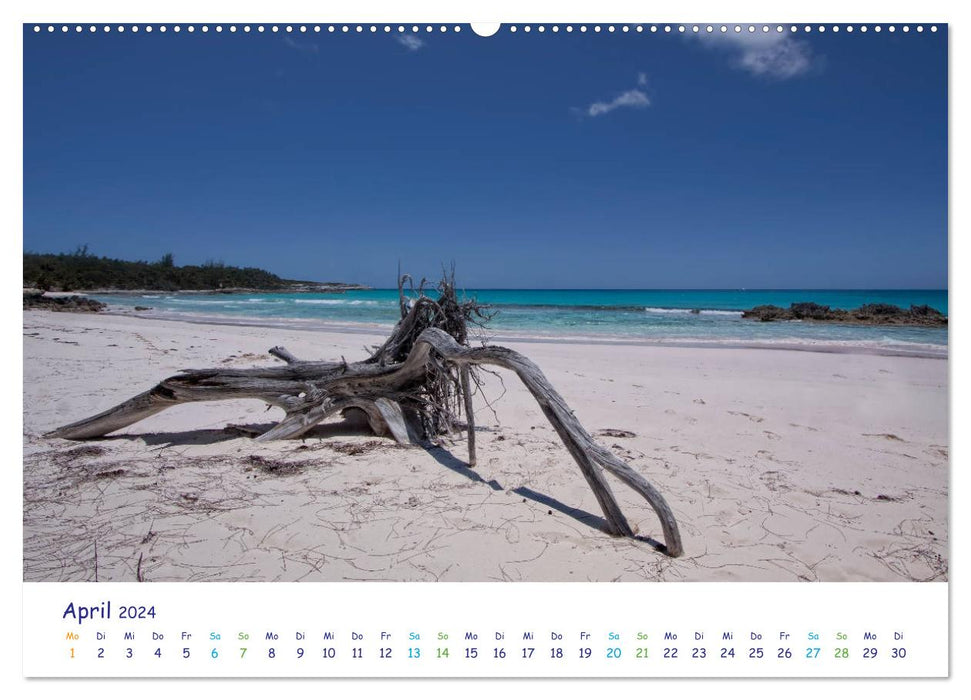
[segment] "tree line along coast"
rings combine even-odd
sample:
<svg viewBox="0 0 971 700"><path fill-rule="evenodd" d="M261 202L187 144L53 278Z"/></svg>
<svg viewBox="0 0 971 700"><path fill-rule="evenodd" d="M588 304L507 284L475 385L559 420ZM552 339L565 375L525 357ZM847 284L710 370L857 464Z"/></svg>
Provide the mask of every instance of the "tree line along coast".
<svg viewBox="0 0 971 700"><path fill-rule="evenodd" d="M285 279L261 268L229 266L221 262L209 261L201 265L176 265L172 253L166 254L154 262L123 260L97 256L89 252L86 245L71 253L56 254L25 252L23 256L23 287L44 292L128 292L141 290L175 292L313 292L338 293L351 290L369 289L365 286L340 282L318 282Z"/></svg>

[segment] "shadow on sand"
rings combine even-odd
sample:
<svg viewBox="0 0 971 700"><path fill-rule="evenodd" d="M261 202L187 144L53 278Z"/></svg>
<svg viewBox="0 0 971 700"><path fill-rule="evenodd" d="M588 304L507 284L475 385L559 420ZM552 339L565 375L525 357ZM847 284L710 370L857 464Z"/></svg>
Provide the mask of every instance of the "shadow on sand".
<svg viewBox="0 0 971 700"><path fill-rule="evenodd" d="M573 508L550 496L526 487L519 487L510 492L540 504L552 510L556 510L583 524L606 534L610 534L606 520L602 517L579 508ZM483 483L498 492L504 489L495 479L487 481L464 462L442 447L429 447L425 450L441 465L477 483ZM633 539L647 544L658 551L665 551L665 544L646 536L636 535Z"/></svg>
<svg viewBox="0 0 971 700"><path fill-rule="evenodd" d="M151 446L175 446L210 445L243 437L253 437L271 428L275 423L233 425L220 429L202 429L178 432L127 434L107 436L100 440L141 440ZM610 535L606 520L602 517L579 508L571 507L552 497L524 486L510 491L515 494L557 511L589 527ZM443 447L429 445L423 449L442 466L474 482L483 484L495 491L504 491L503 487L494 479L486 480L461 460ZM354 436L374 436L367 425L356 421L341 421L318 425L298 439L321 439ZM650 537L638 535L633 538L644 543L659 551L665 551L664 544Z"/></svg>

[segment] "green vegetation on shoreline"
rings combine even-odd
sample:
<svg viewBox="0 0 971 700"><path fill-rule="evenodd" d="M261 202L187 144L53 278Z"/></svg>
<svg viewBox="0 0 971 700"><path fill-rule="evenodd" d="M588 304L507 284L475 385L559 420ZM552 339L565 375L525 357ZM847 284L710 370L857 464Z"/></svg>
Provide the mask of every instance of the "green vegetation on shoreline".
<svg viewBox="0 0 971 700"><path fill-rule="evenodd" d="M23 256L23 285L45 291L142 290L160 291L201 290L224 291L248 290L288 292L337 292L367 287L337 282L315 282L284 279L263 269L249 267L241 268L210 261L200 266L175 266L172 254L166 254L157 262L129 261L96 256L88 252L86 245L71 253L49 254L25 252Z"/></svg>

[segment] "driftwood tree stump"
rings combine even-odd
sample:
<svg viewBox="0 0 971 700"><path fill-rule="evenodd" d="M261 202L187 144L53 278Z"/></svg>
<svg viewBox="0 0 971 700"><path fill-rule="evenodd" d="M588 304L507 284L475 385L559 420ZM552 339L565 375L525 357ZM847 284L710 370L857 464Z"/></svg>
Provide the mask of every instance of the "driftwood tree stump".
<svg viewBox="0 0 971 700"><path fill-rule="evenodd" d="M603 510L611 534L632 537L634 533L613 496L602 470L608 471L646 499L660 519L666 553L677 558L683 551L676 519L664 498L646 479L605 448L595 442L538 367L524 355L500 346L470 347L467 327L491 316L474 301L459 301L452 276L445 276L435 300L424 293L424 282L414 296L404 294L405 276L399 282L401 317L388 339L365 360L353 363L300 360L280 346L268 351L287 364L264 368L187 370L102 413L55 430L47 436L76 440L100 437L123 428L177 404L189 402L251 398L282 408L286 414L280 422L255 438L258 442L298 437L336 412L362 411L375 435L389 435L403 445L416 445L462 428L468 431L469 465L475 465L475 430L472 402L473 386L479 386L477 368L490 365L513 371L530 391L581 470Z"/></svg>

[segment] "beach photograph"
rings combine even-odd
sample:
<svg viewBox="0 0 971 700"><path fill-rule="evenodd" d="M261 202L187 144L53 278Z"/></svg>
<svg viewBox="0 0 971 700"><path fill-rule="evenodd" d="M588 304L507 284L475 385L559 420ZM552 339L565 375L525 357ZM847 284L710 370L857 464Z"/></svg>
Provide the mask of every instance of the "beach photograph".
<svg viewBox="0 0 971 700"><path fill-rule="evenodd" d="M732 26L668 32L649 26L507 25L485 38L466 25L366 25L360 32L315 25L166 25L60 32L24 24L23 447L23 580L29 582L413 582L943 582L949 577L948 41L946 24L919 32L805 32L794 26Z"/></svg>

